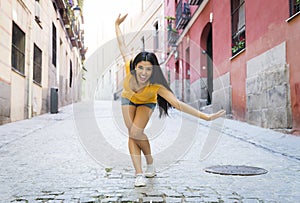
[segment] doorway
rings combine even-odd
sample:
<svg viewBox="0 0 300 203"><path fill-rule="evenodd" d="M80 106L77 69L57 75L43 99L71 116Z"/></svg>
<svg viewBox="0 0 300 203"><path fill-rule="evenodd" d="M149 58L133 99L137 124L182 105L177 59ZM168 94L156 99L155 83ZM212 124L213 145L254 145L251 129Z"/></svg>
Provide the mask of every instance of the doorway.
<svg viewBox="0 0 300 203"><path fill-rule="evenodd" d="M212 102L213 82L213 52L212 31L212 27L211 23L208 23L204 28L201 35L201 40L200 38L202 56L200 57L201 59L201 66L200 66L202 70L199 72L201 73L200 77L204 80L205 86L202 90L201 88L202 94L202 99L206 99L206 105L210 105Z"/></svg>
<svg viewBox="0 0 300 203"><path fill-rule="evenodd" d="M212 42L212 30L210 29L207 39L206 46L207 44L206 56L207 54L207 105L210 105L212 102L213 83L213 59Z"/></svg>

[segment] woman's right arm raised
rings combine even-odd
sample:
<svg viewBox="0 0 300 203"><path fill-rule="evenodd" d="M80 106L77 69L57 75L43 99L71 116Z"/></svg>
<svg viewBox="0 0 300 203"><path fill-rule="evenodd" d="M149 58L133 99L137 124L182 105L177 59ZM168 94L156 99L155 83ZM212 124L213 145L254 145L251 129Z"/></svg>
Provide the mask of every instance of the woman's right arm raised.
<svg viewBox="0 0 300 203"><path fill-rule="evenodd" d="M123 58L124 62L128 61L128 59L126 57L126 47L124 37L121 32L119 25L125 20L128 14L126 14L123 16L122 17L120 13L119 15L115 22L115 27L116 35L118 43L119 49Z"/></svg>

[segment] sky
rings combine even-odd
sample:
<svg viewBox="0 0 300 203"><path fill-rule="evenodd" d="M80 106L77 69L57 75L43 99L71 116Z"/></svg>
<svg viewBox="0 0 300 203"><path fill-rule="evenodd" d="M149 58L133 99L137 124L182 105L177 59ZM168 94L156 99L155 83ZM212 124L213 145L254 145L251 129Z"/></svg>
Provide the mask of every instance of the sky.
<svg viewBox="0 0 300 203"><path fill-rule="evenodd" d="M85 0L83 8L84 23L85 41L85 47L89 47L86 55L87 58L95 52L99 46L110 40L115 38L114 22L117 17L120 13L123 14L128 13L128 18L135 15L135 6L139 0Z"/></svg>

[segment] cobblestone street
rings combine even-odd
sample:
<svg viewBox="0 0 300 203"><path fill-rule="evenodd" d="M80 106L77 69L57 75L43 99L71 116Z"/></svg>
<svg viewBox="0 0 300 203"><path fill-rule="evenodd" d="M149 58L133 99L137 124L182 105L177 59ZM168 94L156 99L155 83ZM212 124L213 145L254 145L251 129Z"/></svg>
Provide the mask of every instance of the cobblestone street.
<svg viewBox="0 0 300 203"><path fill-rule="evenodd" d="M152 126L163 126L158 129L149 127L149 137L156 162L158 173L156 177L148 180L147 186L142 188L134 188L134 172L127 150L127 139L122 125L118 102L104 101L96 101L89 103L80 103L67 106L60 109L58 114L46 114L27 120L15 122L0 126L0 159L1 165L0 172L0 196L1 202L65 202L192 202L239 202L250 203L273 202L298 202L300 198L299 186L300 182L300 137L284 134L250 125L242 122L222 118L212 122L199 121L173 110L169 118L161 120L161 124L157 124L157 112L153 114ZM265 174L252 176L243 176L221 175L205 172L204 168L216 165L239 165L259 167L269 171ZM96 135L103 134L104 139L94 142ZM94 120L98 127L98 131L89 126Z"/></svg>

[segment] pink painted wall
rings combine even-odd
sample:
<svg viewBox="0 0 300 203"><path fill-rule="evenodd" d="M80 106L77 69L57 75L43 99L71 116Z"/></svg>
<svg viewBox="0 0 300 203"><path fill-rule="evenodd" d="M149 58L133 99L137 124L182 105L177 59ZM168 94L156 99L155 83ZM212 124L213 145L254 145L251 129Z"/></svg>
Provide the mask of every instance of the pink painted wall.
<svg viewBox="0 0 300 203"><path fill-rule="evenodd" d="M286 21L289 17L289 1L285 0L257 0L245 1L246 39L246 50L233 58L231 52L231 15L230 0L221 3L217 0L210 0L186 36L182 44L179 48L183 53L180 53L180 58L185 59L184 51L186 46L190 46L191 83L192 83L207 73L200 68L205 64L205 60L199 51L206 48L206 44L201 44L201 34L209 21L209 16L212 11L213 15L212 29L213 43L213 49L214 77L216 78L230 72L230 81L232 88L232 111L234 118L241 120L245 120L246 108L246 67L247 61L261 54L283 42L286 42L287 53L287 62L290 72L290 84L291 102L293 125L293 129L300 129L300 40L300 14L287 23ZM176 5L170 0L169 4L166 8L166 15L171 15L175 16L175 11ZM174 60L169 60L169 67L174 67Z"/></svg>

